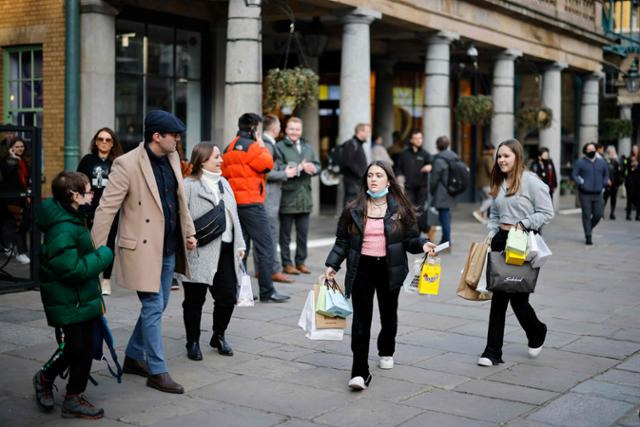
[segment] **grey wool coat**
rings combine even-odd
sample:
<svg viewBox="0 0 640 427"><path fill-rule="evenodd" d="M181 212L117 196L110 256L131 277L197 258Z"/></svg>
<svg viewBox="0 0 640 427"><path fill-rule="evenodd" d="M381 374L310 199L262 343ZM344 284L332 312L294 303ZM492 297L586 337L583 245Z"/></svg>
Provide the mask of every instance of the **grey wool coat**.
<svg viewBox="0 0 640 427"><path fill-rule="evenodd" d="M218 268L222 238L221 236L204 247L197 246L195 250L188 252L187 259L191 275L189 282L203 283L211 285ZM186 178L184 183L189 212L193 220L201 217L215 206L215 194L198 178ZM221 176L224 192L223 198L225 205L225 209L231 213L233 224L234 259L237 284L241 284L241 272L240 265L241 261L238 256L238 251L246 249L237 211L237 206L231 186L225 178Z"/></svg>

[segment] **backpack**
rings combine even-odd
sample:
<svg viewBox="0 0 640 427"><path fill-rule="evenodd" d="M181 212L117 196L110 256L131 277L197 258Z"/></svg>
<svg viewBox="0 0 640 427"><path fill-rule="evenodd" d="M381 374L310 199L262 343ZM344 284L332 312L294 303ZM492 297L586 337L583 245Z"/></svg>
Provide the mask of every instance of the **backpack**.
<svg viewBox="0 0 640 427"><path fill-rule="evenodd" d="M461 159L453 159L451 160L446 160L449 167L448 179L445 187L449 195L453 197L463 193L469 187L471 174L470 169Z"/></svg>
<svg viewBox="0 0 640 427"><path fill-rule="evenodd" d="M342 152L345 144L335 144L330 150L328 154L328 162L327 169L334 174L338 174L342 165Z"/></svg>

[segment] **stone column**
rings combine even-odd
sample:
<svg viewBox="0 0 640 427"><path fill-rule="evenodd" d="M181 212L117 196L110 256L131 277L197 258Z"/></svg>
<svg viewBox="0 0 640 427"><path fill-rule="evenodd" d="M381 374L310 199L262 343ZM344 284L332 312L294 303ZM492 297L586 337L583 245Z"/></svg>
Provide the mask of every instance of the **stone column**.
<svg viewBox="0 0 640 427"><path fill-rule="evenodd" d="M385 58L376 60L375 64L376 78L375 101L375 107L373 132L382 137L384 145L388 147L392 144L392 136L394 129L393 81L393 68L396 61L394 58Z"/></svg>
<svg viewBox="0 0 640 427"><path fill-rule="evenodd" d="M359 123L371 123L370 69L370 25L373 20L381 18L381 13L376 11L364 8L357 8L343 18L342 50L340 80L340 110L338 143L342 143L353 136L355 126ZM365 151L367 158L371 158L370 144L365 144Z"/></svg>
<svg viewBox="0 0 640 427"><path fill-rule="evenodd" d="M109 127L115 130L115 68L116 60L115 56L116 48L115 15L119 12L105 1L99 0L82 0L80 14L81 35L80 52L80 152L81 156L89 152L91 139L97 130L103 127Z"/></svg>
<svg viewBox="0 0 640 427"><path fill-rule="evenodd" d="M619 158L622 155L628 156L630 152L632 143L631 142L631 137L619 138L618 143L618 154ZM619 106L620 108L620 119L632 120L632 104L624 104Z"/></svg>
<svg viewBox="0 0 640 427"><path fill-rule="evenodd" d="M559 184L560 180L561 150L561 94L562 90L561 83L561 73L563 69L567 68L567 64L557 62L548 66L545 70L543 76L542 101L542 105L552 110L553 117L551 126L546 129L541 129L539 133L539 146L548 148L550 156L554 163ZM558 209L559 197L559 191L554 192L554 206Z"/></svg>
<svg viewBox="0 0 640 427"><path fill-rule="evenodd" d="M498 55L494 66L494 70L492 90L492 96L494 104L494 109L491 124L491 133L490 140L496 147L503 141L514 137L514 62L516 58L522 56L522 52L512 49L507 49Z"/></svg>
<svg viewBox="0 0 640 427"><path fill-rule="evenodd" d="M216 22L211 29L211 33L214 39L210 45L214 47L211 53L211 68L213 71L212 94L213 92L212 109L212 133L210 137L211 141L216 144L222 151L231 140L225 140L225 88L226 70L225 66L227 39L226 38L226 22ZM237 123L237 119L233 123Z"/></svg>
<svg viewBox="0 0 640 427"><path fill-rule="evenodd" d="M436 139L440 136L446 136L450 139L451 128L450 119L451 115L449 93L450 80L449 75L450 43L460 38L458 34L447 32L440 32L429 39L426 55L424 94L425 103L423 111L423 122L424 148L432 154L436 153Z"/></svg>
<svg viewBox="0 0 640 427"><path fill-rule="evenodd" d="M320 126L318 102L316 99L315 101L306 103L301 111L301 118L303 121L303 137L312 147L319 160L320 156ZM314 176L311 180L313 205L312 216L318 216L320 208L320 187L319 176ZM307 57L309 68L318 73L319 69L319 61L318 57Z"/></svg>
<svg viewBox="0 0 640 427"><path fill-rule="evenodd" d="M250 112L262 114L262 59L261 26L261 7L257 6L247 7L244 0L229 0L229 5L227 23L227 33L225 75L225 105L223 141L223 145L228 143L236 135L238 118L244 113Z"/></svg>
<svg viewBox="0 0 640 427"><path fill-rule="evenodd" d="M584 77L583 86L580 115L580 124L579 135L580 149L589 142L598 142L598 130L599 118L598 114L599 94L599 82L603 75L601 72L590 74Z"/></svg>

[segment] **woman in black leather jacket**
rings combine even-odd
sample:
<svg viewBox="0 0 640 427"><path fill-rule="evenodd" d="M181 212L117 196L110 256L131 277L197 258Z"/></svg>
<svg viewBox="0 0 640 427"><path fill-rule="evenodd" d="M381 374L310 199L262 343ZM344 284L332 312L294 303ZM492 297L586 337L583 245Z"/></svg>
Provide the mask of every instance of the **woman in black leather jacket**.
<svg viewBox="0 0 640 427"><path fill-rule="evenodd" d="M373 309L373 296L377 293L382 327L378 339L379 366L383 369L392 369L397 329L397 313L399 292L403 282L409 271L406 252L417 253L432 252L435 245L420 237L417 229L415 213L411 204L402 192L390 167L385 162L375 161L368 166L357 197L345 207L337 226L336 241L326 260L326 278L333 279L342 262L347 258L347 271L345 281L346 297L351 296L353 305L352 340L353 363L349 387L355 390L365 390L371 380L368 363L369 343Z"/></svg>

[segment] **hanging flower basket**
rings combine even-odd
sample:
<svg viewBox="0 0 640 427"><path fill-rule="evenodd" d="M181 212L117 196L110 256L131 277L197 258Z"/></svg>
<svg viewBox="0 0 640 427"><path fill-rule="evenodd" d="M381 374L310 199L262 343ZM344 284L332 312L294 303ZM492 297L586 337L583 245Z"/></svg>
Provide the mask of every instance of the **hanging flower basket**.
<svg viewBox="0 0 640 427"><path fill-rule="evenodd" d="M270 111L275 111L279 110L283 107L289 107L294 109L308 101L312 101L317 98L319 87L319 77L314 71L308 68L303 68L297 67L292 69L273 69L269 70L266 78L265 92L266 100L266 109Z"/></svg>
<svg viewBox="0 0 640 427"><path fill-rule="evenodd" d="M551 109L547 107L542 107L538 108L532 107L523 107L517 112L516 119L519 127L526 129L524 130L535 129L546 129L551 126L553 118L553 113Z"/></svg>
<svg viewBox="0 0 640 427"><path fill-rule="evenodd" d="M632 121L628 119L612 118L608 118L603 121L601 132L602 136L608 139L625 138L632 136L633 132L633 125Z"/></svg>
<svg viewBox="0 0 640 427"><path fill-rule="evenodd" d="M480 125L485 125L490 121L493 111L493 101L491 97L483 95L478 95L476 96L464 96L460 97L456 108L457 119L461 124Z"/></svg>

